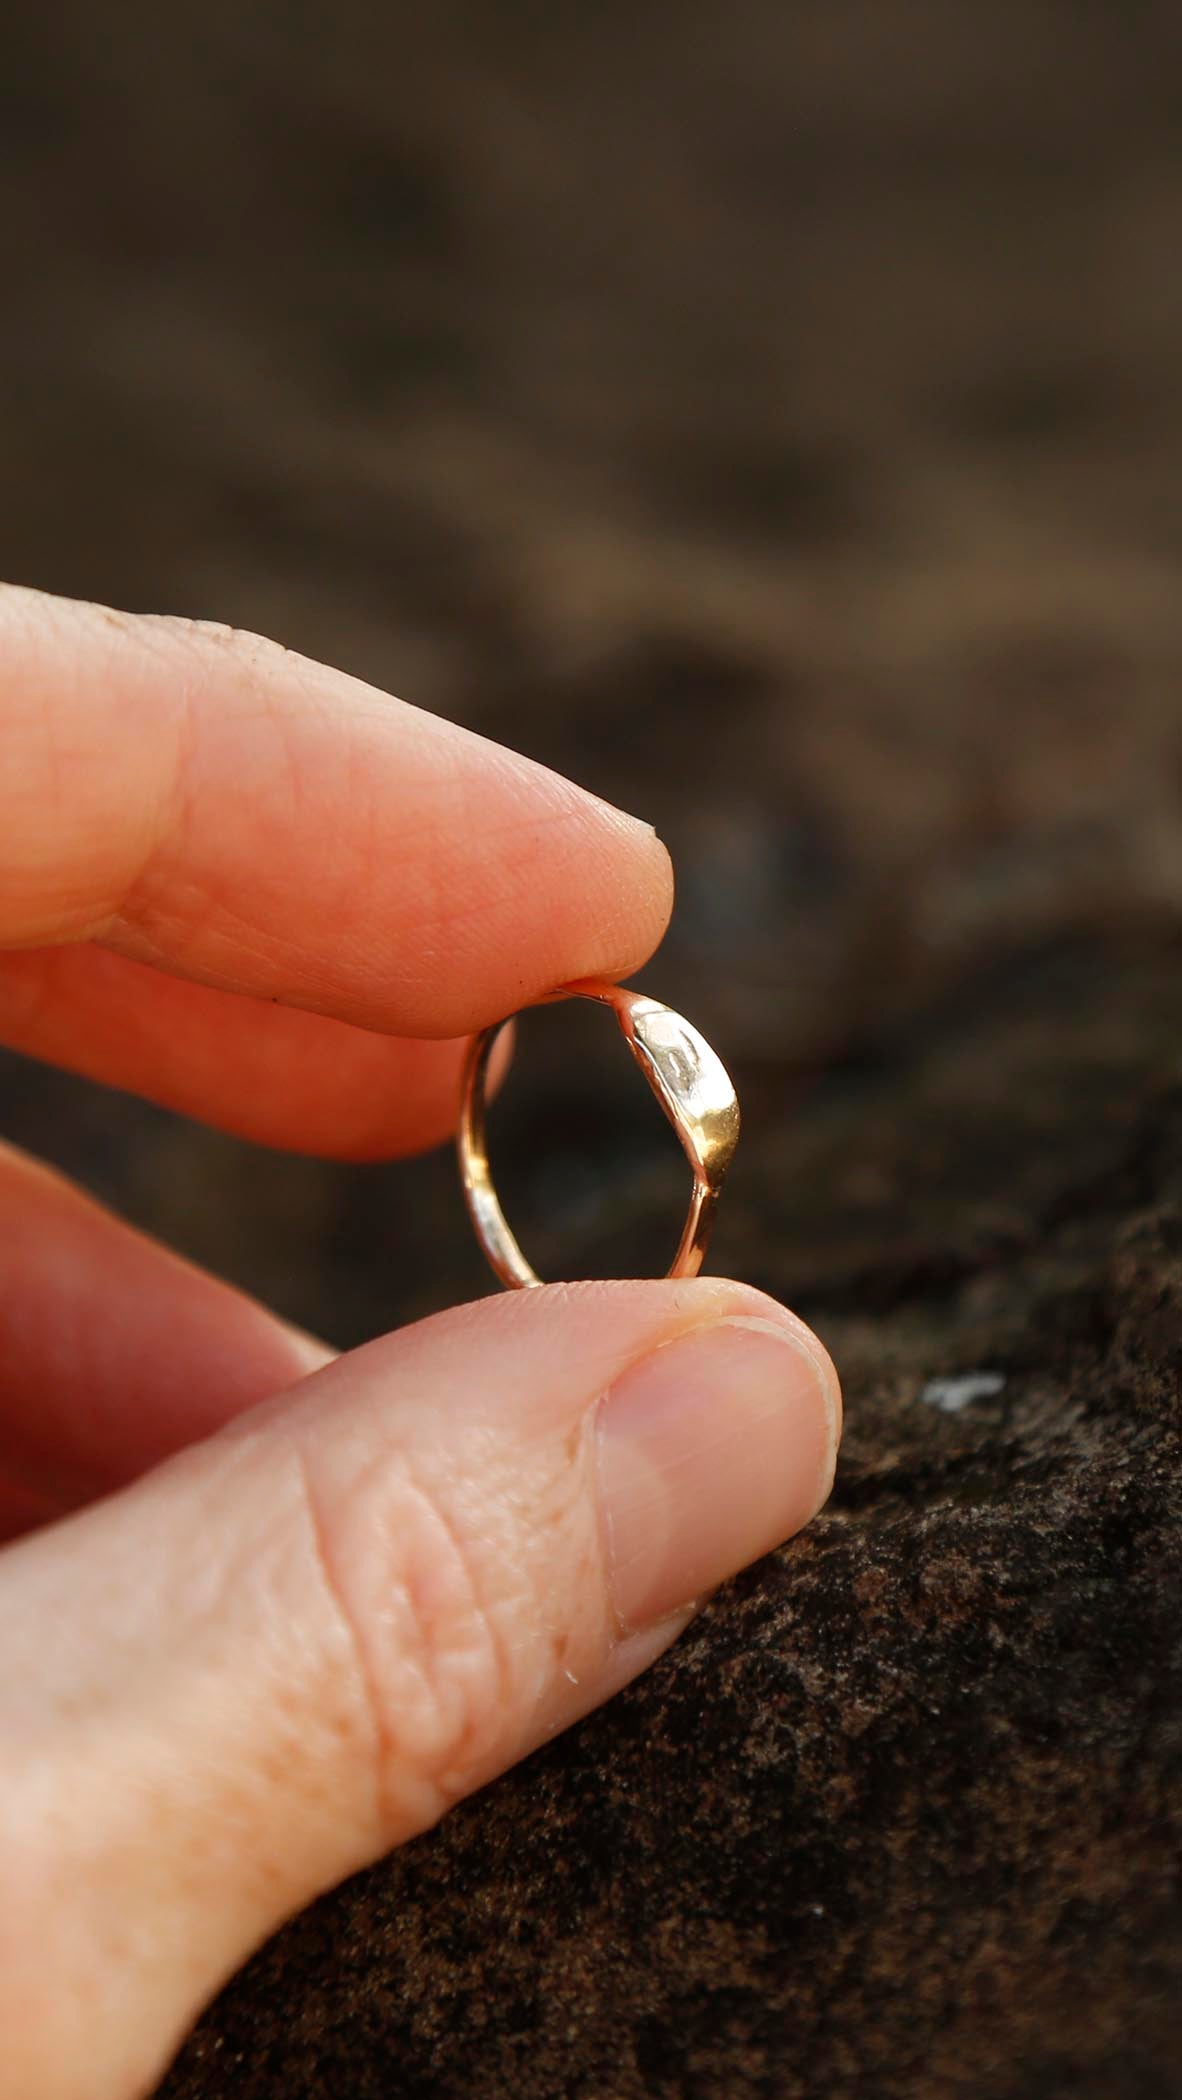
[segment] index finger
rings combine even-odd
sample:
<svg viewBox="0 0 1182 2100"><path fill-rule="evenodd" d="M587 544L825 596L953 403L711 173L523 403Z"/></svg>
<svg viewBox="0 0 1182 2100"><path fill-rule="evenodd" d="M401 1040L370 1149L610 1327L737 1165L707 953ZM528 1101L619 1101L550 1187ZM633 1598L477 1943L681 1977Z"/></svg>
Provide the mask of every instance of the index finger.
<svg viewBox="0 0 1182 2100"><path fill-rule="evenodd" d="M407 1035L446 1036L468 1032L581 975L627 976L661 938L672 899L668 856L651 829L526 758L258 637L186 620L128 615L0 586L0 945L35 946L89 939L186 977Z"/></svg>

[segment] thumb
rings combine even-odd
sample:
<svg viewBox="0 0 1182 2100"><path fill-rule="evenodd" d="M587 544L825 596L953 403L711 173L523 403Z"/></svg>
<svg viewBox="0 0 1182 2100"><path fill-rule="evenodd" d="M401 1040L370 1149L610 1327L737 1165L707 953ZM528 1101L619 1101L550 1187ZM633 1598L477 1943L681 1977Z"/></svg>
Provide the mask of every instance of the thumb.
<svg viewBox="0 0 1182 2100"><path fill-rule="evenodd" d="M669 1642L703 1592L807 1522L831 1486L839 1407L836 1377L820 1344L778 1304L732 1283L699 1281L536 1288L444 1314L341 1359L103 1503L0 1556L0 1661L7 1693L0 1813L7 1882L0 2001L9 2089L26 2100L122 2100L150 2089L201 2004L268 1931L318 1892L433 1822L446 1808L625 1683Z"/></svg>

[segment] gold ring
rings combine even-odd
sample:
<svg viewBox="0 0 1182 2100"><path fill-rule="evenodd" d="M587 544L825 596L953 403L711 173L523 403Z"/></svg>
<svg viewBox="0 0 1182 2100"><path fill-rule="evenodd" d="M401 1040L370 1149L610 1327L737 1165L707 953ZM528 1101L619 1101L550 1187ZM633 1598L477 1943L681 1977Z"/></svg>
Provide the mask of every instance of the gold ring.
<svg viewBox="0 0 1182 2100"><path fill-rule="evenodd" d="M593 999L611 1007L631 1051L676 1132L690 1164L694 1180L689 1211L669 1277L693 1277L701 1269L722 1185L738 1140L740 1120L736 1091L726 1069L706 1041L683 1017L656 1000L603 981L588 980L564 988L557 996ZM483 1250L501 1282L511 1288L534 1287L542 1282L524 1256L507 1222L492 1179L487 1150L485 1088L490 1055L510 1016L473 1037L464 1066L457 1142L460 1171L469 1213Z"/></svg>

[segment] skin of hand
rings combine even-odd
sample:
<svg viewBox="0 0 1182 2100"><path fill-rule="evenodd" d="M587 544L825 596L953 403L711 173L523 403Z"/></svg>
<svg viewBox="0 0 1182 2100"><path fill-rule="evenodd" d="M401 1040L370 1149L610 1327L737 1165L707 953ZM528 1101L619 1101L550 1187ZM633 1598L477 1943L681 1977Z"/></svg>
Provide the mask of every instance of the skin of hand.
<svg viewBox="0 0 1182 2100"><path fill-rule="evenodd" d="M24 2100L130 2100L151 2090L202 2004L270 1931L319 1892L431 1824L451 1805L608 1697L666 1648L710 1588L805 1524L829 1494L839 1433L840 1391L825 1349L788 1311L748 1287L716 1279L560 1285L487 1298L340 1356L137 1234L33 1161L0 1149L0 1857L0 2023L3 2093ZM357 1159L408 1154L450 1131L464 1035L580 976L627 977L660 940L672 902L669 858L651 830L520 756L256 637L172 618L137 617L0 588L0 1041L263 1143Z"/></svg>

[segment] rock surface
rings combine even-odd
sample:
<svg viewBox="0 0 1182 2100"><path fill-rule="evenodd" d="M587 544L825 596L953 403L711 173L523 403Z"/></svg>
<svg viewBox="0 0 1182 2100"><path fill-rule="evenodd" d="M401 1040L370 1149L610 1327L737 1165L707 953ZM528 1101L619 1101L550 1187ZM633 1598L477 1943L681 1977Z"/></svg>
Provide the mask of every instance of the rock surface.
<svg viewBox="0 0 1182 2100"><path fill-rule="evenodd" d="M163 2091L173 2100L209 2095L486 2095L753 2100L759 2095L1164 2098L1177 2092L1182 2043L1178 1870L1182 1688L1182 1097L1175 1052L1182 1019L1182 943L1157 931L1121 945L1046 953L918 1031L923 1048L829 1103L821 1092L808 1135L783 1133L748 1194L752 1273L773 1284L793 1274L846 1373L849 1429L834 1502L807 1535L737 1581L650 1677L408 1850L321 1903L262 1953L207 2017ZM930 1380L987 1369L1005 1382L949 1413L924 1398ZM814 1190L845 1187L848 1210L816 1233Z"/></svg>
<svg viewBox="0 0 1182 2100"><path fill-rule="evenodd" d="M1175 2100L1182 2084L1182 1062L1182 476L1178 9L862 0L786 9L773 0L525 9L450 0L428 9L243 10L226 0L92 10L72 1L0 27L3 326L0 573L55 589L247 623L528 749L656 821L676 853L682 889L669 945L642 983L700 1024L739 1078L747 1126L722 1211L714 1264L785 1296L823 1332L845 1377L849 1427L833 1505L805 1537L734 1584L651 1677L413 1846L295 1920L213 2005L161 2089L161 2099L576 2100ZM387 1171L270 1157L11 1059L0 1065L2 1126L192 1253L343 1344L486 1286L446 1159ZM680 1215L682 1172L627 1061L591 1016L572 1062L555 1012L525 1045L500 1121L526 1248L543 1272L652 1268Z"/></svg>

